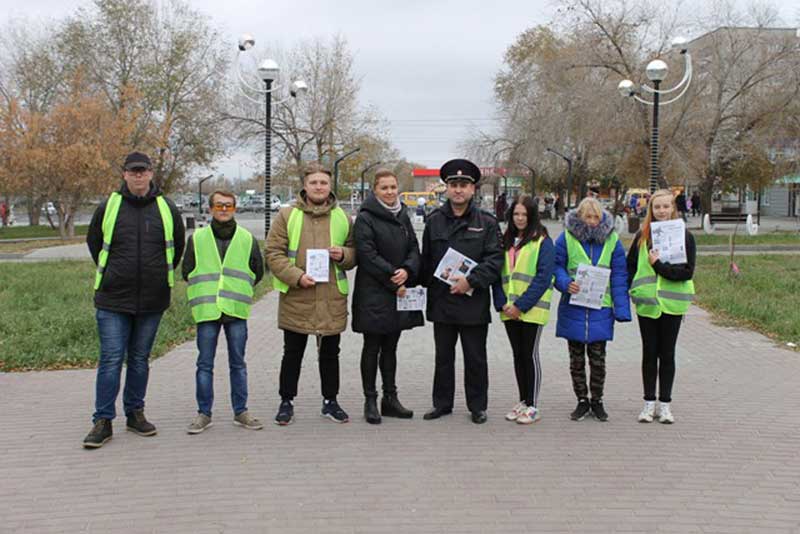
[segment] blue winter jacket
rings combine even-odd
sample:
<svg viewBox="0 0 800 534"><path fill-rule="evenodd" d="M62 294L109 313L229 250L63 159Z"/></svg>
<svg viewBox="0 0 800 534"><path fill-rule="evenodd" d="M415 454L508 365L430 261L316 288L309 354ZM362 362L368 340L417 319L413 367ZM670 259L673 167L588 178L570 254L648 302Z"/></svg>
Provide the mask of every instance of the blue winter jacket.
<svg viewBox="0 0 800 534"><path fill-rule="evenodd" d="M585 343L612 340L614 321L627 322L631 321L631 313L628 293L627 272L625 252L621 242L617 243L612 255L610 285L613 307L596 310L569 304L568 284L574 280L567 271L568 259L566 239L563 232L555 241L555 287L561 292L555 336ZM565 229L578 239L595 266L599 261L605 241L614 230L614 219L608 212L604 212L600 225L593 228L586 226L574 210L565 216Z"/></svg>

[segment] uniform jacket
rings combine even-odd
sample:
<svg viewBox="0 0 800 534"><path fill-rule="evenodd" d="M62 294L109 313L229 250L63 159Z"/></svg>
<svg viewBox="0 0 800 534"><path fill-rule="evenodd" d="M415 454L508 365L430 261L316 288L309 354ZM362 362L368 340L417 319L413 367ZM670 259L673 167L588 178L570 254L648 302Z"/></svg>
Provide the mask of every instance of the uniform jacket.
<svg viewBox="0 0 800 534"><path fill-rule="evenodd" d="M418 241L405 207L396 216L381 205L374 196L370 195L363 204L354 225L354 239L358 263L355 279L355 288L353 296L353 331L374 334L385 334L420 326L424 323L422 312L398 312L396 304L398 286L390 280L396 269L403 268L410 274L404 286L413 287L419 275L421 262Z"/></svg>
<svg viewBox="0 0 800 534"><path fill-rule="evenodd" d="M119 191L123 196L116 222L105 272L100 286L94 295L95 308L122 313L147 313L162 312L169 308L171 293L168 283L164 231L160 213L155 198L163 194L157 185L151 183L149 192L143 197L135 197L124 182ZM93 260L97 263L103 243L102 224L107 200L96 209L89 226L86 239ZM182 258L185 242L185 230L180 212L171 200L165 198L173 218L174 265L176 269Z"/></svg>
<svg viewBox="0 0 800 534"><path fill-rule="evenodd" d="M341 294L335 281L335 272L331 261L329 283L318 283L313 287L305 289L299 287L298 282L305 270L306 249L330 248L330 210L338 204L332 193L326 205L318 206L306 201L305 191L300 191L295 207L282 208L273 222L267 238L265 257L271 273L289 286L287 293L279 293L278 327L298 333L325 335L335 335L345 330L347 325L347 296ZM301 209L304 213L302 230L296 263L291 265L288 256L288 220L293 208ZM351 227L344 248L343 260L337 265L344 270L352 269L357 263Z"/></svg>
<svg viewBox="0 0 800 534"><path fill-rule="evenodd" d="M555 269L555 286L561 293L556 330L556 336L584 343L613 340L614 321L626 322L631 320L631 314L628 290L626 262L624 249L621 242L617 243L612 255L610 285L613 307L596 310L569 304L568 284L573 280L568 271L568 256L565 236L563 232L556 240ZM595 228L588 227L573 210L565 216L565 229L578 239L594 265L599 261L605 241L614 230L614 219L609 213L604 211L600 225Z"/></svg>
<svg viewBox="0 0 800 534"><path fill-rule="evenodd" d="M479 209L473 199L462 217L455 217L449 201L429 215L423 235L422 268L421 283L428 287L427 316L428 321L451 324L472 325L491 323L490 308L490 286L499 279L504 259L498 223L494 216ZM451 295L449 286L432 275L448 248L452 248L474 260L478 263L467 279L474 291L472 295Z"/></svg>

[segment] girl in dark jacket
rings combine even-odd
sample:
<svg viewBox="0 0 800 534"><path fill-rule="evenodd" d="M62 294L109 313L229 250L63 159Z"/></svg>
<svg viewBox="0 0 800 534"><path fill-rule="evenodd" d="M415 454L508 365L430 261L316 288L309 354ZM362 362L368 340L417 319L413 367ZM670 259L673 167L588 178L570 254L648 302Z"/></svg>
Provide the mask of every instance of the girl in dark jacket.
<svg viewBox="0 0 800 534"><path fill-rule="evenodd" d="M576 209L565 216L565 231L556 239L555 274L555 286L562 294L558 309L556 336L566 338L568 342L573 389L578 399L577 407L570 416L573 420L580 421L591 411L598 420L606 421L608 417L602 400L605 378L606 342L613 339L614 321L631 322L631 316L628 292L625 252L614 230L614 219L608 212L604 211L596 199L584 198ZM571 295L579 292L580 288L574 279L570 264L576 265L587 260L597 267L603 258L603 250L611 249L608 265L602 265L611 270L609 285L610 295L601 309L597 310L570 304ZM585 366L586 355L591 369L590 384L587 388ZM592 397L590 404L588 395L590 390Z"/></svg>
<svg viewBox="0 0 800 534"><path fill-rule="evenodd" d="M670 190L659 190L653 194L648 204L647 213L640 232L635 236L628 253L627 262L632 299L635 303L642 343L642 372L644 395L644 406L638 417L639 422L650 423L657 417L660 423L669 424L675 422L671 410L671 395L675 372L675 348L682 319L688 309L694 294L693 276L696 252L693 235L686 229L685 236L686 263L671 263L660 260L658 251L652 249L651 223L679 218L679 209ZM656 381L659 385L658 399L661 403L656 411Z"/></svg>
<svg viewBox="0 0 800 534"><path fill-rule="evenodd" d="M407 287L413 285L420 273L420 256L417 238L405 208L398 198L398 180L391 170L381 169L376 172L372 193L364 202L354 224L354 238L358 261L353 298L353 330L364 334L361 362L362 383L365 397L364 415L368 423L379 424L382 416L406 418L413 418L413 412L404 408L398 399L395 381L396 367L396 351L401 331L424 324L422 311L397 311L397 296L403 296ZM383 393L380 414L377 405L376 375L379 367L381 373Z"/></svg>
<svg viewBox="0 0 800 534"><path fill-rule="evenodd" d="M519 401L506 416L507 420L529 425L539 419L538 399L541 382L541 368L539 354L539 342L542 329L548 320L554 263L554 247L545 227L539 222L538 207L528 195L514 200L507 212L507 228L503 238L503 247L505 251L505 261L500 282L492 286L495 310L500 312L513 351L514 365L519 392Z"/></svg>

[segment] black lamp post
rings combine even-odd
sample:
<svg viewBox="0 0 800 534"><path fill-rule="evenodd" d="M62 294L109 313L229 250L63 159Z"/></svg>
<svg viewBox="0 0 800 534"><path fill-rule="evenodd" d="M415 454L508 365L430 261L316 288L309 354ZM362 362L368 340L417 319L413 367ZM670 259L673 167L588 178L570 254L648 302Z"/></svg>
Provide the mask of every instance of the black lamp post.
<svg viewBox="0 0 800 534"><path fill-rule="evenodd" d="M375 167L384 162L378 161L368 165L362 170L361 175L361 202L363 203L364 199L365 179L365 175L370 169Z"/></svg>
<svg viewBox="0 0 800 534"><path fill-rule="evenodd" d="M531 174L531 196L535 198L536 194L536 172L534 168L527 164L517 159L518 164L528 169Z"/></svg>
<svg viewBox="0 0 800 534"><path fill-rule="evenodd" d="M334 161L334 186L333 188L334 194L338 199L338 185L339 169L339 165L344 159L357 152L360 151L360 147L357 147L352 150L346 153Z"/></svg>
<svg viewBox="0 0 800 534"><path fill-rule="evenodd" d="M569 157L549 147L545 150L560 157L566 161L568 165L567 188L567 195L565 207L566 210L569 210L571 206L570 201L572 186L573 160Z"/></svg>
<svg viewBox="0 0 800 534"><path fill-rule="evenodd" d="M202 187L203 183L212 178L213 174L200 179L198 183L198 206L199 216L202 216L203 210Z"/></svg>

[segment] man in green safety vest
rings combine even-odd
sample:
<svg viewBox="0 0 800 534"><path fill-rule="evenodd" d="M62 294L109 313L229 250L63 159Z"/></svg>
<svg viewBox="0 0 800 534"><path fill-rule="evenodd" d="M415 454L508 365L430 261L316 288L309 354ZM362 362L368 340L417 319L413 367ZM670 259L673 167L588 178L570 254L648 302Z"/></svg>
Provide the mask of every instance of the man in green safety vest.
<svg viewBox="0 0 800 534"><path fill-rule="evenodd" d="M293 400L296 395L302 360L309 335L316 335L323 401L321 415L339 423L346 423L349 419L347 413L338 405L340 333L347 327L347 296L349 288L346 271L355 267L356 257L352 237L352 224L349 216L339 207L331 189L331 172L318 163L310 163L304 171L303 189L298 195L295 206L281 209L269 230L266 247L266 260L273 277L273 283L279 294L278 326L284 331L284 350L280 374L280 389L281 403L274 422L279 425L289 425L293 420Z"/></svg>
<svg viewBox="0 0 800 534"><path fill-rule="evenodd" d="M217 190L209 196L209 205L212 215L211 225L196 231L188 240L182 271L183 278L187 281L187 296L193 319L197 324L196 398L198 405L198 413L188 427L188 434L198 434L212 426L213 384L214 359L220 330L224 329L227 342L231 395L235 425L254 430L263 429L261 422L250 414L247 408L248 389L245 350L248 335L247 320L250 315L255 285L262 279L264 272L263 261L258 243L251 233L237 224L234 218L236 199L234 193Z"/></svg>
<svg viewBox="0 0 800 534"><path fill-rule="evenodd" d="M149 373L149 356L163 312L169 307L174 277L174 269L180 262L184 247L185 231L180 212L152 181L152 164L146 153L134 152L126 157L123 169L123 185L95 210L87 234L87 244L97 267L94 282L94 299L100 344L100 352L96 380L94 426L83 442L86 448L100 448L112 437L112 421L116 415L115 404L119 390L123 363L127 363L123 401L127 429L142 436L155 436L157 428L144 417L144 401Z"/></svg>

